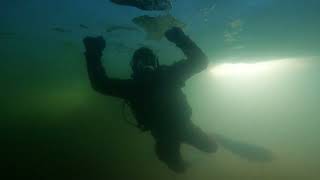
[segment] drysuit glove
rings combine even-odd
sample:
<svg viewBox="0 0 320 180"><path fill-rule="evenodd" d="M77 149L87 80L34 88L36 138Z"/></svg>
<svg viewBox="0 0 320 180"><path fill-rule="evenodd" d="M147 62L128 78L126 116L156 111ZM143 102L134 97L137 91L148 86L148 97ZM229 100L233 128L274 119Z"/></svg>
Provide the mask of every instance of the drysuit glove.
<svg viewBox="0 0 320 180"><path fill-rule="evenodd" d="M181 28L175 27L174 27L170 29L165 32L165 35L166 37L169 41L174 43L177 44L183 43L183 42L186 38L187 37Z"/></svg>
<svg viewBox="0 0 320 180"><path fill-rule="evenodd" d="M102 55L102 52L105 48L106 44L104 38L101 36L97 36L99 37L87 37L83 39L83 42L85 46L86 52L87 54L96 55Z"/></svg>

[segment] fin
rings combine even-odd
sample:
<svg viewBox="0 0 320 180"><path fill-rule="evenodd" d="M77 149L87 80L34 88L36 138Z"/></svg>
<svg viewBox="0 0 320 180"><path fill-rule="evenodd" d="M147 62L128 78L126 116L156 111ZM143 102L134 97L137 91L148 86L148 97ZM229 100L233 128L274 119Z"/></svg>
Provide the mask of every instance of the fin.
<svg viewBox="0 0 320 180"><path fill-rule="evenodd" d="M225 148L225 149L238 156L241 158L246 159L251 162L262 162L260 163L266 162L270 162L274 159L274 155L273 152L266 148L258 145L251 144L244 142L231 139L219 134L213 134L212 136L214 137L218 144Z"/></svg>

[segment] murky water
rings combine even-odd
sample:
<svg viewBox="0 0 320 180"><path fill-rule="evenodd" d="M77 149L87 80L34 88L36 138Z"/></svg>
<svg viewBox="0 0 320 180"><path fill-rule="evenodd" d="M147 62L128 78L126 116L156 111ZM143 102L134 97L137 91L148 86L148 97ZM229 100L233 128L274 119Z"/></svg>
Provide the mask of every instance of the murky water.
<svg viewBox="0 0 320 180"><path fill-rule="evenodd" d="M159 41L147 40L145 32L131 21L135 17L143 15L154 16L165 13L141 11L135 8L118 6L106 0L83 1L67 0L62 1L18 0L1 0L0 5L0 33L1 131L1 169L8 172L13 169L14 173L4 173L4 176L16 176L22 179L28 177L46 179L180 179L215 179L224 180L241 179L290 180L299 179L317 180L320 176L318 169L320 165L319 151L320 103L320 70L319 38L320 26L318 21L320 1L314 0L285 0L281 1L269 0L197 0L174 0L170 14L185 24L184 30L207 54L211 63L208 69L187 81L184 91L193 110L192 121L209 133L218 133L235 140L266 148L272 152L273 158L267 161L250 161L221 147L216 154L205 154L186 145L182 146L182 153L191 166L185 174L179 175L172 172L156 158L153 148L154 142L149 133L143 133L124 122L123 102L119 99L98 94L91 89L87 75L83 53L82 39L89 35L103 35L107 43L103 62L110 76L121 78L130 78L131 72L129 64L133 51L144 44L151 47L158 53L161 64L170 64L185 57L180 50L163 38ZM113 26L122 26L128 29L110 32L106 30Z"/></svg>

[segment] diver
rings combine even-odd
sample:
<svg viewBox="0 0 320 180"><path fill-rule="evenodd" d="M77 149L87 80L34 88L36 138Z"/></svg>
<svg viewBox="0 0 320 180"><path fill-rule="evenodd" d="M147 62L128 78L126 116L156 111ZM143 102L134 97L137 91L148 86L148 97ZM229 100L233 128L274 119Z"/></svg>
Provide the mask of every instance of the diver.
<svg viewBox="0 0 320 180"><path fill-rule="evenodd" d="M92 88L96 91L104 95L117 97L125 100L130 107L137 122L139 128L144 132L149 131L155 140L155 151L158 159L162 161L172 170L178 173L184 172L187 166L181 155L180 150L181 143L185 143L195 147L203 152L212 153L217 151L217 143L213 138L205 133L191 121L192 111L182 90L185 85L186 80L207 68L208 64L208 60L206 56L202 51L180 28L175 27L166 31L165 35L168 40L173 43L182 50L187 58L171 65L160 65L157 57L153 51L146 47L142 47L134 52L131 62L131 67L133 71L131 78L127 79L121 79L111 78L107 75L101 62L101 58L106 45L103 37L87 37L83 40L86 50L85 54L88 73Z"/></svg>

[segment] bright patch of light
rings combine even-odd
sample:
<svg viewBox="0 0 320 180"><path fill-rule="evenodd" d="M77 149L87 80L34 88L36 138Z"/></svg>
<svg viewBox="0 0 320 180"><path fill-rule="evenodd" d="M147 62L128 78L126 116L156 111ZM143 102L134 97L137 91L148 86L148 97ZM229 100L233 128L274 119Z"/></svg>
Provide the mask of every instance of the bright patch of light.
<svg viewBox="0 0 320 180"><path fill-rule="evenodd" d="M277 72L287 70L291 68L295 67L298 65L298 61L295 59L282 59L278 60L272 60L260 62L250 63L227 63L215 66L210 69L211 73L216 76L225 76L238 77L249 76L266 75Z"/></svg>

